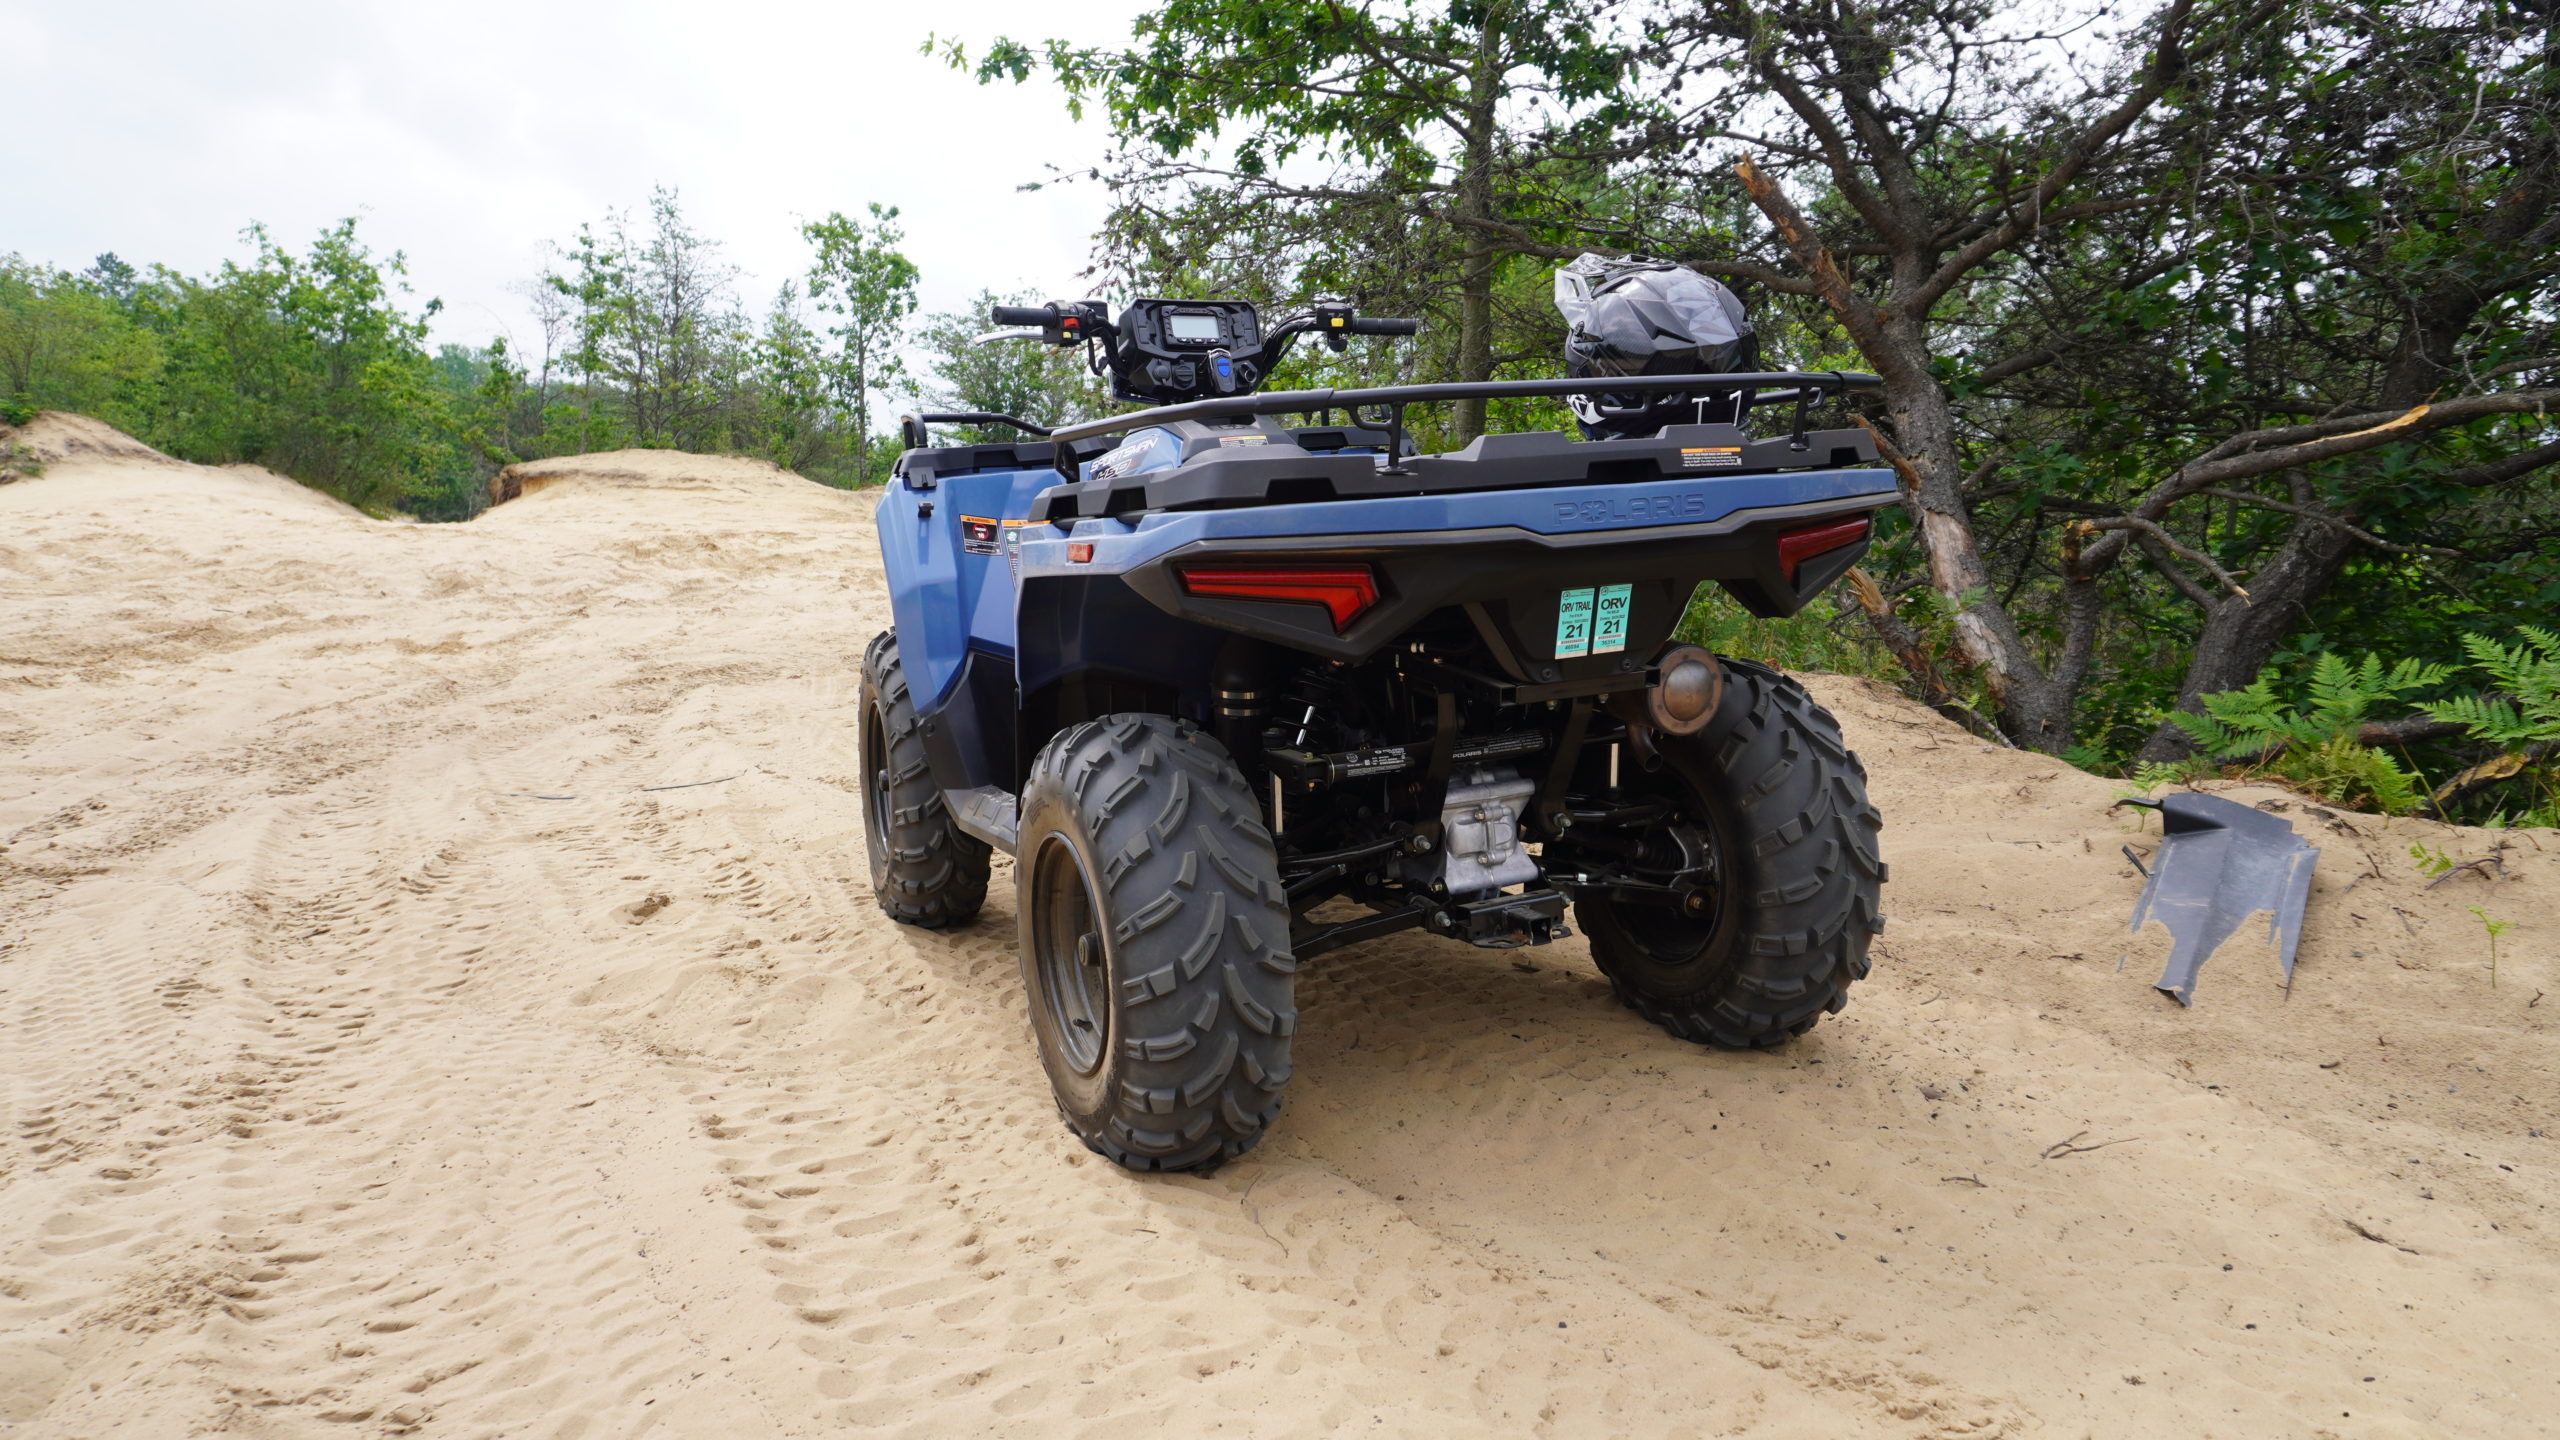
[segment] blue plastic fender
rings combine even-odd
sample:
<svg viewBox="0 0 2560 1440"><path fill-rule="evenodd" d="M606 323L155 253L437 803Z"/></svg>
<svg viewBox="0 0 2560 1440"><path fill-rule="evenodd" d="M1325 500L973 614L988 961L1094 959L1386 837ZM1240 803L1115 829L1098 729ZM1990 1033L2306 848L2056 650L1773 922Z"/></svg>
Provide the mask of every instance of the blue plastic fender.
<svg viewBox="0 0 2560 1440"><path fill-rule="evenodd" d="M1035 494L1058 480L1055 471L1042 467L939 477L932 489L916 490L902 479L890 481L875 513L901 659L920 711L939 705L956 678L966 650L972 646L1009 659L1014 651L1016 586L1010 549Z"/></svg>

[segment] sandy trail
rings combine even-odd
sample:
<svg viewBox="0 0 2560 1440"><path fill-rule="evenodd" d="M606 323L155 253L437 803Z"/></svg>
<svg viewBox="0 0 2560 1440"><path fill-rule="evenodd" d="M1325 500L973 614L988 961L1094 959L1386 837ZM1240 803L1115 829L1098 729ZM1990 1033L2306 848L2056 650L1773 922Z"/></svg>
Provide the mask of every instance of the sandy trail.
<svg viewBox="0 0 2560 1440"><path fill-rule="evenodd" d="M1876 688L1817 678L1874 773L1894 873L1877 976L1809 1040L1775 1056L1714 1054L1665 1038L1609 1002L1579 943L1506 955L1405 937L1309 964L1295 1084L1276 1136L1212 1178L1136 1179L1087 1156L1056 1121L1022 1019L1005 870L981 923L949 935L888 925L864 886L853 738L859 649L886 618L867 500L749 463L631 452L545 466L521 498L464 527L375 523L271 476L169 464L51 419L31 432L66 458L0 498L0 1432L68 1436L1156 1435L2457 1436L2560 1434L2560 1254L2550 1196L2560 1118L2550 1019L2560 1012L2560 835L2519 832L2492 875L2424 889L2408 845L2488 855L2487 832L2287 811L2324 852L2292 996L2259 945L2228 946L2185 1013L2151 991L2166 938L2122 935L2146 828L2099 779L1979 743ZM2493 991L2474 905L2513 922Z"/></svg>

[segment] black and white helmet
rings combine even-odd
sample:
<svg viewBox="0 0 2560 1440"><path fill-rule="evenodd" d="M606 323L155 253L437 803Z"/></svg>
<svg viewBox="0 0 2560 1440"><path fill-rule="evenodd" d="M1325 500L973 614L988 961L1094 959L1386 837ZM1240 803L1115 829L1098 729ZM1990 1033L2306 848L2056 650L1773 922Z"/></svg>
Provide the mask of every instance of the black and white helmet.
<svg viewBox="0 0 2560 1440"><path fill-rule="evenodd" d="M1674 262L1632 255L1619 260L1587 253L1555 271L1554 300L1567 321L1566 374L1573 378L1751 372L1759 367L1758 342L1740 300L1723 285ZM1670 423L1739 422L1739 392L1704 390L1696 393L1664 392L1568 396L1568 403L1587 439L1651 436Z"/></svg>

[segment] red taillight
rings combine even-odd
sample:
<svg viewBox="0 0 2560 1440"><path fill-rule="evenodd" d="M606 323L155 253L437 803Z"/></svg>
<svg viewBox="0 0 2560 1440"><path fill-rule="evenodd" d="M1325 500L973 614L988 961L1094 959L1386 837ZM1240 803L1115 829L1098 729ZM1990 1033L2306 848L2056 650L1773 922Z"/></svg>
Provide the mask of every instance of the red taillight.
<svg viewBox="0 0 2560 1440"><path fill-rule="evenodd" d="M1199 565L1182 567L1179 573L1186 593L1194 595L1321 604L1327 609L1337 634L1378 601L1379 593L1374 575L1366 565L1276 566Z"/></svg>
<svg viewBox="0 0 2560 1440"><path fill-rule="evenodd" d="M1844 520L1834 521L1785 533L1778 537L1777 548L1782 569L1792 584L1803 561L1863 540L1870 531L1870 520L1864 515Z"/></svg>

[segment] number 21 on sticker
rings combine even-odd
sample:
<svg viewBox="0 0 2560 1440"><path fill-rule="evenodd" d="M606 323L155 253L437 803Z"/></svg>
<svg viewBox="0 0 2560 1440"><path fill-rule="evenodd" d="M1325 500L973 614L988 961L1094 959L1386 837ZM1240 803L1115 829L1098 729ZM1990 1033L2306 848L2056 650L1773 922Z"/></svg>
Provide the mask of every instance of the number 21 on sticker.
<svg viewBox="0 0 2560 1440"><path fill-rule="evenodd" d="M1567 589L1560 592L1554 656L1561 659L1622 652L1626 646L1632 601L1632 585L1616 585Z"/></svg>
<svg viewBox="0 0 2560 1440"><path fill-rule="evenodd" d="M1559 659L1583 657L1591 652L1593 631L1594 590L1589 587L1562 590L1560 594L1554 654Z"/></svg>
<svg viewBox="0 0 2560 1440"><path fill-rule="evenodd" d="M1623 652L1626 646L1631 605L1632 585L1618 584L1598 588L1596 600L1596 616L1594 622L1590 650L1593 655Z"/></svg>

